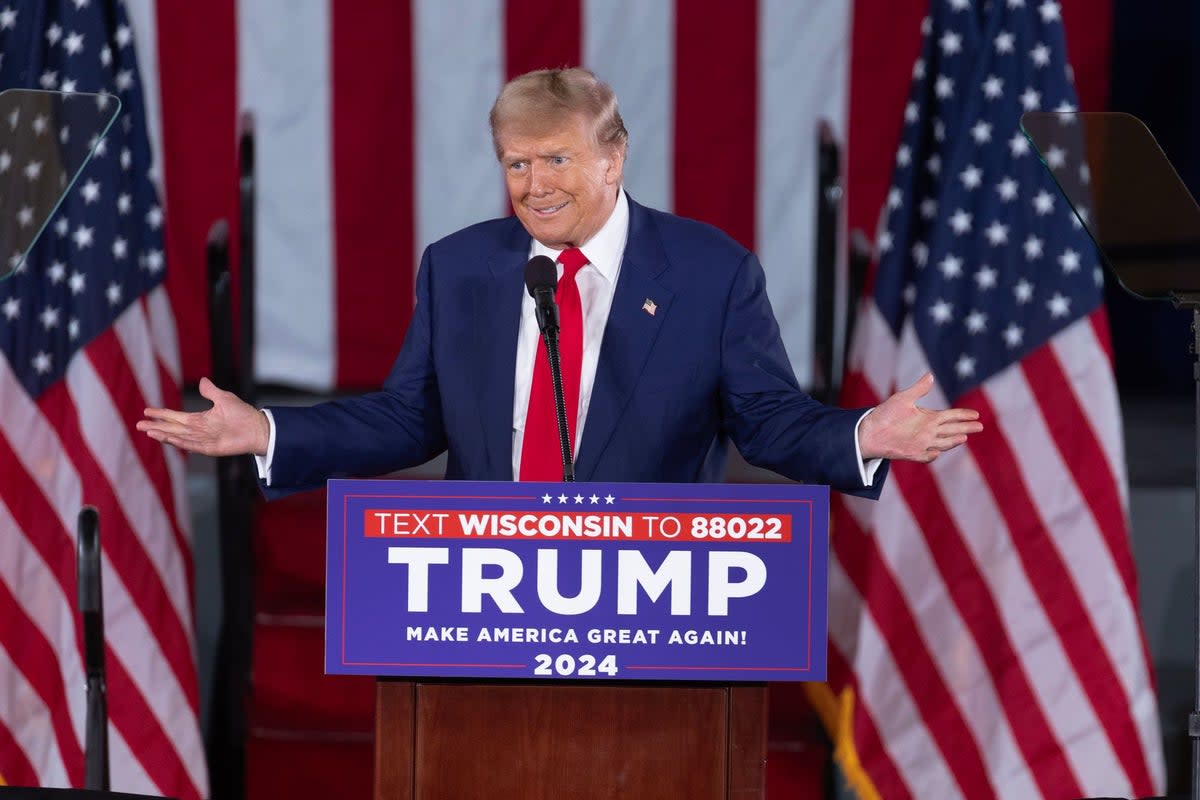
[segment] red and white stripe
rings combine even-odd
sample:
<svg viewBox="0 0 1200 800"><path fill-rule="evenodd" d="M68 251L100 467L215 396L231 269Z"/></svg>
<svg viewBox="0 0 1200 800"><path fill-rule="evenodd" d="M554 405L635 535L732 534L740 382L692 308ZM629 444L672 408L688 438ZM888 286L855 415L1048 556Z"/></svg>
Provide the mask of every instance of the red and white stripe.
<svg viewBox="0 0 1200 800"><path fill-rule="evenodd" d="M855 737L861 763L882 796L1046 797L1154 794L1164 779L1153 683L1136 605L1115 387L1106 349L1097 334L1102 310L1067 329L1024 360L955 402L980 411L986 430L930 466L895 464L878 504L834 500L835 566L831 588L832 682L856 688ZM898 343L873 303L865 302L851 355L847 403L875 404L899 385L908 385L929 368L911 326L904 327ZM925 401L932 408L946 405L936 388Z"/></svg>
<svg viewBox="0 0 1200 800"><path fill-rule="evenodd" d="M85 701L76 597L75 560L76 515L84 503L97 506L100 516L113 789L197 799L207 794L206 766L200 737L193 623L189 514L180 461L133 429L143 407L179 399L170 376L178 367L164 362L154 350L152 333L173 325L163 288L127 309L114 326L73 358L63 381L34 402L23 392L5 360L0 364L0 466L6 477L0 510L0 649L0 691L7 693L0 733L0 759L8 783L47 786L82 786Z"/></svg>
<svg viewBox="0 0 1200 800"><path fill-rule="evenodd" d="M203 240L211 222L234 213L235 159L233 144L239 111L253 112L257 137L257 367L259 379L318 389L379 384L399 347L411 310L414 269L423 246L466 225L509 213L486 122L489 107L506 79L527 69L583 63L615 87L632 138L625 183L632 196L650 205L714 223L761 254L790 355L802 382L808 380L811 362L816 124L822 117L844 136L851 0L647 3L630 0L408 0L392 3L293 3L280 0L181 4L136 0L134 18L157 32L157 60L161 102L166 192L171 293L184 330L184 375L193 381L209 369L202 305L179 302L204 293Z"/></svg>

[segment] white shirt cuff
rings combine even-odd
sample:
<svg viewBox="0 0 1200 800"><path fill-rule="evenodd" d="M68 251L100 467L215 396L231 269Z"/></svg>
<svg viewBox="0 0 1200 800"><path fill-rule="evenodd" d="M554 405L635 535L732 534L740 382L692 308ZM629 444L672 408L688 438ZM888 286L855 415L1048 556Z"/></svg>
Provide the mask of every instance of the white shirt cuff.
<svg viewBox="0 0 1200 800"><path fill-rule="evenodd" d="M268 487L271 483L271 469L276 438L276 429L272 413L267 409L262 409L263 414L267 417L269 428L269 438L267 452L265 456L255 454L254 458L256 465L259 479L264 481Z"/></svg>
<svg viewBox="0 0 1200 800"><path fill-rule="evenodd" d="M861 453L861 446L859 440L859 427L864 419L874 409L868 409L859 419L855 426L854 435L855 451L861 479L864 487L871 487L875 475L883 460L882 458L874 458L864 462ZM273 447L274 437L274 428L272 427L271 443Z"/></svg>

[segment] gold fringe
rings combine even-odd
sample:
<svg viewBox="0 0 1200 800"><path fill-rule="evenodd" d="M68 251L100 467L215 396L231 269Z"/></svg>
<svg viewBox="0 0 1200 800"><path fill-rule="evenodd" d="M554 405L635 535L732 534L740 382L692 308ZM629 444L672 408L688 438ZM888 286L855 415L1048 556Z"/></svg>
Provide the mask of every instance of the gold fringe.
<svg viewBox="0 0 1200 800"><path fill-rule="evenodd" d="M881 796L861 764L854 744L852 726L854 698L853 689L845 687L839 696L835 696L828 683L804 683L805 690L810 702L816 711L834 744L834 759L840 768L850 788L860 800L881 800Z"/></svg>

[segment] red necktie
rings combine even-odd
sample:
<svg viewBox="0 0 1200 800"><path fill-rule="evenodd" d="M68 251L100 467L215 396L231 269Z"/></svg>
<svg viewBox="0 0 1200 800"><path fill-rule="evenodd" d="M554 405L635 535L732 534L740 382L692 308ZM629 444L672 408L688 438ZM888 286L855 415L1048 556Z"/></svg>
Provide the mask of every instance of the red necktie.
<svg viewBox="0 0 1200 800"><path fill-rule="evenodd" d="M522 481L561 481L563 477L563 462L560 448L550 369L543 338L539 338L524 432L519 477ZM562 251L557 260L565 269L557 285L556 294L560 323L559 344L561 373L570 447L574 450L583 345L583 321L581 300L575 278L578 272L588 261L578 248Z"/></svg>

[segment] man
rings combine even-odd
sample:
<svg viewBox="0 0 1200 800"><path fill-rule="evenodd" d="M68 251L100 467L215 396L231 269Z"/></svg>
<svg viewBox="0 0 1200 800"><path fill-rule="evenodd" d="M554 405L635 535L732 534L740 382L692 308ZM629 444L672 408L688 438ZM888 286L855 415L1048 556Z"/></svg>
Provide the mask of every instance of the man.
<svg viewBox="0 0 1200 800"><path fill-rule="evenodd" d="M381 392L304 408L255 409L203 379L199 390L214 406L199 414L152 408L138 427L156 440L208 455L254 453L268 492L318 487L329 477L377 475L418 464L448 450L447 477L484 480L560 480L561 472L548 375L522 267L535 255L559 259L558 301L563 313L563 381L577 478L582 481L700 481L720 478L723 436L728 436L748 461L801 481L825 483L843 491L875 498L882 487L883 459L932 460L982 428L972 410L929 411L914 405L933 385L929 375L870 410L847 411L822 405L799 391L765 292L764 274L753 254L710 226L642 207L623 193L622 178L628 137L611 89L584 69L529 72L505 85L490 114L493 139L516 215L466 228L426 248L417 277L417 302L405 342Z"/></svg>

